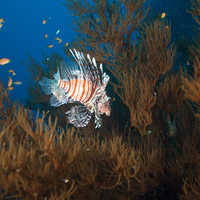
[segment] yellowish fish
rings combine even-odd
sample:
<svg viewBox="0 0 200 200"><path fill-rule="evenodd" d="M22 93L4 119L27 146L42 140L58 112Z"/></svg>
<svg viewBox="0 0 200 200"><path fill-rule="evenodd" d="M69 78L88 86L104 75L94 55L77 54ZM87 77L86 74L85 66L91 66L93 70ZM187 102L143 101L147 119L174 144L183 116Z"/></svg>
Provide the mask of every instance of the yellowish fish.
<svg viewBox="0 0 200 200"><path fill-rule="evenodd" d="M53 47L53 45L49 45L46 47L51 48Z"/></svg>
<svg viewBox="0 0 200 200"><path fill-rule="evenodd" d="M0 21L0 28L4 25L2 23L6 22L2 19L4 18L1 18Z"/></svg>
<svg viewBox="0 0 200 200"><path fill-rule="evenodd" d="M0 58L0 65L4 65L10 62L10 60L6 58L2 58L1 60Z"/></svg>
<svg viewBox="0 0 200 200"><path fill-rule="evenodd" d="M63 41L58 37L56 37L55 40L58 40L58 44L59 44Z"/></svg>
<svg viewBox="0 0 200 200"><path fill-rule="evenodd" d="M165 19L166 13L162 13L161 16L162 20L164 17Z"/></svg>
<svg viewBox="0 0 200 200"><path fill-rule="evenodd" d="M49 34L45 34L45 39L47 39L48 35Z"/></svg>
<svg viewBox="0 0 200 200"><path fill-rule="evenodd" d="M16 74L12 69L7 71L10 73L12 73L13 76L17 75Z"/></svg>
<svg viewBox="0 0 200 200"><path fill-rule="evenodd" d="M8 79L9 78L8 82L8 86L9 88L12 84L12 80L9 76Z"/></svg>
<svg viewBox="0 0 200 200"><path fill-rule="evenodd" d="M23 83L19 81L16 81L11 84L20 85Z"/></svg>
<svg viewBox="0 0 200 200"><path fill-rule="evenodd" d="M66 44L65 42L65 47L69 45L68 41Z"/></svg>
<svg viewBox="0 0 200 200"><path fill-rule="evenodd" d="M96 20L97 24L98 23L100 19L98 17Z"/></svg>
<svg viewBox="0 0 200 200"><path fill-rule="evenodd" d="M14 89L14 87L8 87L8 88L6 89L10 91Z"/></svg>
<svg viewBox="0 0 200 200"><path fill-rule="evenodd" d="M0 23L5 22L2 17L0 20Z"/></svg>

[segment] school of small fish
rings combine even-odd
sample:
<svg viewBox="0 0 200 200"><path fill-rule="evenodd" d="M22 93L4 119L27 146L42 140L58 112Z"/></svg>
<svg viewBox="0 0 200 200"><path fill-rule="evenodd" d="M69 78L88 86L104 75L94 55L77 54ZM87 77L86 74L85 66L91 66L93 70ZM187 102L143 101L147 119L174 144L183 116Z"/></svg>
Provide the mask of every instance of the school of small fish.
<svg viewBox="0 0 200 200"><path fill-rule="evenodd" d="M47 16L49 17L47 17L44 19L43 19L42 23L45 24L46 24L49 19L51 19L51 17ZM63 40L58 37L56 37L55 40L58 40L58 44L60 44L62 41ZM48 47L46 48L51 48L55 45L52 44L50 44L46 46ZM55 33L55 35L58 35L60 32L60 30L57 30ZM47 39L48 35L49 34L45 34L44 38ZM66 46L64 47L68 46L69 43L67 41L64 46Z"/></svg>
<svg viewBox="0 0 200 200"><path fill-rule="evenodd" d="M10 86L14 84L15 85L20 85L23 83L19 81L17 81L13 82L12 78L8 77L9 78L8 81L8 86L7 90L11 90L10 91L14 89L14 87ZM13 70L12 69L12 71L13 71Z"/></svg>
<svg viewBox="0 0 200 200"><path fill-rule="evenodd" d="M18 81L13 82L12 79L13 78L8 77L8 86L7 90L13 90L14 88L12 86L13 84L18 85L22 84L22 82ZM0 65L5 65L9 63L11 61L7 58L3 58L1 59L0 60ZM46 22L52 18L49 16L47 17L44 19L43 19L42 23L44 24L48 23ZM0 31L2 27L5 22L3 18L1 18L0 21ZM12 73L13 77L14 76L17 74L11 69L7 71L10 73ZM58 44L60 44L62 41L63 40L58 37L56 37L55 40L58 40ZM51 48L54 46L51 44L47 46L47 48ZM55 35L59 34L60 30L57 30L55 34ZM48 34L45 34L44 38L45 37L46 40L48 38ZM65 46L68 46L68 43L65 43Z"/></svg>
<svg viewBox="0 0 200 200"><path fill-rule="evenodd" d="M16 85L19 85L23 83L19 81L17 81L13 82L11 77L8 77L8 86L7 90L11 91L11 90L15 89L14 88L10 86L14 84ZM0 60L0 65L4 65L9 63L11 61L7 58L3 58L1 59ZM13 77L14 76L17 74L13 71L15 70L10 69L12 70L8 70L9 73L12 73Z"/></svg>
<svg viewBox="0 0 200 200"><path fill-rule="evenodd" d="M67 62L61 61L60 64L60 70L58 68L53 80L43 77L39 82L40 85L45 94L49 95L52 94L50 101L50 105L57 107L63 104L78 102L82 105L74 106L66 113L68 117L69 122L78 127L85 127L89 122L91 118L93 113L95 114L95 128L99 128L102 123L101 115L105 113L108 117L111 111L110 102L110 97L108 97L105 90L108 83L110 77L103 72L103 67L101 63L98 67L95 58L90 58L89 54L87 54L87 58L84 57L83 53L79 52L74 49L73 52L70 48L70 51L76 62L71 61Z"/></svg>
<svg viewBox="0 0 200 200"><path fill-rule="evenodd" d="M8 77L8 86L7 90L10 91L14 89L14 87L10 86L14 84L16 85L19 85L23 83L19 81L17 81L13 82L11 77ZM10 63L10 59L6 58L2 58L1 60L0 58L0 65L5 65L9 63ZM5 21L3 19L2 17L0 20L0 31L3 25L4 22L5 24ZM15 70L10 69L9 71L8 69L8 73L12 73L13 77L14 76L17 74L13 71Z"/></svg>

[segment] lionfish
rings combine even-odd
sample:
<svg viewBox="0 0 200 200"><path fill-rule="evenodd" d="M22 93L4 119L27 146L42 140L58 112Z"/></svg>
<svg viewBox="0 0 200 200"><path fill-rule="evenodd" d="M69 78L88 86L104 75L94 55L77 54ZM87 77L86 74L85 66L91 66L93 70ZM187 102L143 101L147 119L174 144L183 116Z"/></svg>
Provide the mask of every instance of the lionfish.
<svg viewBox="0 0 200 200"><path fill-rule="evenodd" d="M110 77L103 72L103 68L102 63L98 66L94 57L91 59L89 54L87 54L87 60L84 56L82 52L81 53L75 50L75 48L73 52L70 48L70 51L76 62L72 61L65 62L63 61L60 62L60 73L58 68L53 80L43 77L39 82L45 94L49 95L53 94L50 99L50 105L56 107L64 104L76 102L80 102L82 104L77 106L73 106L70 110L66 112L68 119L70 123L77 127L85 127L89 122L93 113L95 113L95 128L101 127L102 121L101 116L105 113L108 117L111 111L110 102L110 97L107 96L105 89L109 81Z"/></svg>

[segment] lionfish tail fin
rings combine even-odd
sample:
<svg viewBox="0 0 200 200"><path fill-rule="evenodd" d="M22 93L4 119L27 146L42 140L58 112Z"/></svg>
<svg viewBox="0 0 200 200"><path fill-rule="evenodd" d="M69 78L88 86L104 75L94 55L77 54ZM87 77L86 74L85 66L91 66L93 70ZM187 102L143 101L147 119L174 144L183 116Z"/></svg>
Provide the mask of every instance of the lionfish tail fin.
<svg viewBox="0 0 200 200"><path fill-rule="evenodd" d="M91 118L92 114L87 108L87 107L83 105L78 105L80 106L74 106L67 112L65 113L68 115L68 119L71 124L72 124L76 127L83 127L87 126L87 125L89 122Z"/></svg>
<svg viewBox="0 0 200 200"><path fill-rule="evenodd" d="M54 74L54 78L53 80L51 79L45 78L47 77L42 77L42 78L39 82L40 85L45 94L49 95L51 94L58 89L60 78L59 68L56 74Z"/></svg>

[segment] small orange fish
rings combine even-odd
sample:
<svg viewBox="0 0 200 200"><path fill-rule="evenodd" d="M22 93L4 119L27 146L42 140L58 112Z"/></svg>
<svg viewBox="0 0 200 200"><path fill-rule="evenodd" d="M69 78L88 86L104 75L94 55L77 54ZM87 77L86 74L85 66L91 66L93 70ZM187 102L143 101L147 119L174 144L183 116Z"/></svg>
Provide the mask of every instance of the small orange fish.
<svg viewBox="0 0 200 200"><path fill-rule="evenodd" d="M49 45L46 47L51 48L53 47L53 45Z"/></svg>
<svg viewBox="0 0 200 200"><path fill-rule="evenodd" d="M12 69L7 71L10 73L12 73L13 76L17 75L16 74Z"/></svg>
<svg viewBox="0 0 200 200"><path fill-rule="evenodd" d="M15 81L17 82L14 82L11 84L20 85L23 83L19 81Z"/></svg>
<svg viewBox="0 0 200 200"><path fill-rule="evenodd" d="M55 40L58 40L58 44L59 44L63 41L58 37L56 37Z"/></svg>
<svg viewBox="0 0 200 200"><path fill-rule="evenodd" d="M168 27L170 26L166 26L166 29L170 28Z"/></svg>
<svg viewBox="0 0 200 200"><path fill-rule="evenodd" d="M8 88L6 89L10 91L14 89L14 87L8 87Z"/></svg>
<svg viewBox="0 0 200 200"><path fill-rule="evenodd" d="M6 58L2 58L4 59L0 59L0 65L4 65L10 62L10 60Z"/></svg>
<svg viewBox="0 0 200 200"><path fill-rule="evenodd" d="M45 39L47 39L48 35L49 34L45 34Z"/></svg>
<svg viewBox="0 0 200 200"><path fill-rule="evenodd" d="M9 76L8 79L9 78L8 82L8 86L9 88L12 84L12 80Z"/></svg>
<svg viewBox="0 0 200 200"><path fill-rule="evenodd" d="M167 13L162 13L161 15L161 19L165 18L166 14Z"/></svg>
<svg viewBox="0 0 200 200"><path fill-rule="evenodd" d="M2 17L0 20L0 28L4 25L1 23L5 22Z"/></svg>
<svg viewBox="0 0 200 200"><path fill-rule="evenodd" d="M44 24L46 24L48 22L46 21L52 18L49 16L45 18L42 22Z"/></svg>
<svg viewBox="0 0 200 200"><path fill-rule="evenodd" d="M69 45L68 41L66 44L65 42L65 47Z"/></svg>
<svg viewBox="0 0 200 200"><path fill-rule="evenodd" d="M96 20L97 24L98 23L100 19L98 17Z"/></svg>

